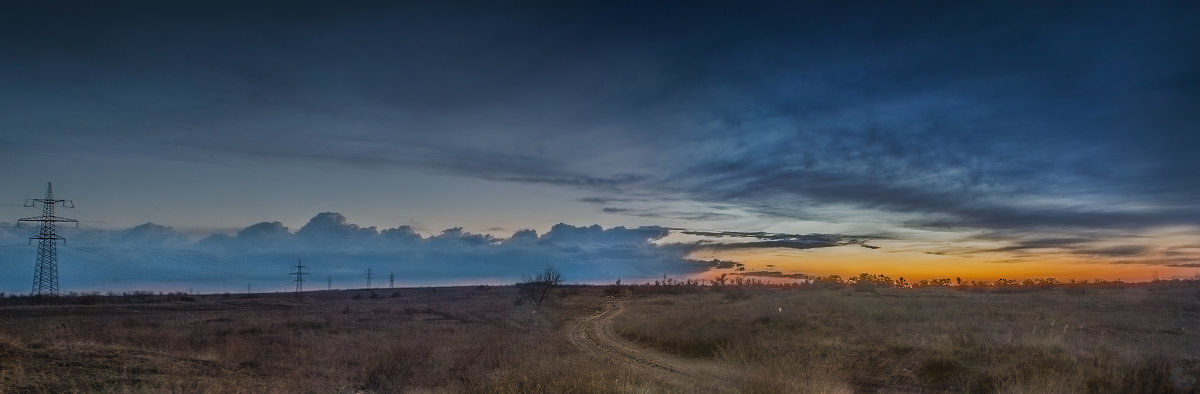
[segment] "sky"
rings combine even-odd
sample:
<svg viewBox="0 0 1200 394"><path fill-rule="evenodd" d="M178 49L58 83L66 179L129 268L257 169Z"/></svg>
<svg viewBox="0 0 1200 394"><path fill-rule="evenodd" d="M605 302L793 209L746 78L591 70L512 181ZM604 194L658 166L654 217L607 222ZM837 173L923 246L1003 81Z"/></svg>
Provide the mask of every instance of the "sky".
<svg viewBox="0 0 1200 394"><path fill-rule="evenodd" d="M265 291L289 288L289 266L300 260L328 287L364 287L366 269L397 276L397 285L511 283L549 263L561 267L567 282L602 283L618 279L703 278L729 270L711 260L740 263L748 272L844 276L868 272L912 279L943 277L978 279L1049 277L1138 281L1200 273L1200 50L1196 2L660 2L288 2L17 1L0 4L0 291L27 293L36 253L30 225L16 220L41 214L22 203L44 195L47 183L76 206L57 213L80 220L80 228L64 229L59 264L63 292L144 289L231 291L256 283Z"/></svg>

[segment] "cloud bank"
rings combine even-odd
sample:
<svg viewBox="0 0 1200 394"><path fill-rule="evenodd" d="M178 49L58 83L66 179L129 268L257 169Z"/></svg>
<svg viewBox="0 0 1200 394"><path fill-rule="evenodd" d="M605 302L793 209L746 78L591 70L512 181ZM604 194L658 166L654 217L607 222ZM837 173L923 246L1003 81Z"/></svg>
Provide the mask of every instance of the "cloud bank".
<svg viewBox="0 0 1200 394"><path fill-rule="evenodd" d="M231 235L219 233L193 242L169 227L148 223L120 231L63 230L70 243L59 248L62 290L115 291L146 288L204 291L241 291L247 283L263 291L288 289L290 267L300 260L311 274L307 289L324 289L330 281L335 288L366 288L368 267L375 275L372 283L378 288L393 273L399 286L450 284L509 284L549 264L561 269L567 282L604 283L618 279L631 280L694 274L713 267L713 263L690 260L686 256L697 249L719 247L800 247L826 247L862 243L830 235L755 235L772 241L747 240L721 243L659 243L674 230L653 226L630 228L558 224L542 235L533 230L520 230L505 238L467 232L457 227L424 237L408 226L383 229L358 226L339 213L322 212L294 233L278 221L252 224ZM27 245L26 239L35 228L0 228L0 251L6 264L0 288L10 292L27 292L26 269L31 272L37 247ZM723 237L729 234L695 233Z"/></svg>

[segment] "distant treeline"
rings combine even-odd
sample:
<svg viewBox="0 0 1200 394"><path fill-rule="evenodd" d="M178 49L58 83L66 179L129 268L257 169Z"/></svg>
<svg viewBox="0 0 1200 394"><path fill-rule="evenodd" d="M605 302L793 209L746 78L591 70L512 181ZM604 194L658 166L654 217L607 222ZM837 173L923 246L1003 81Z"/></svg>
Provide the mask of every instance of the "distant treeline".
<svg viewBox="0 0 1200 394"><path fill-rule="evenodd" d="M812 276L805 281L782 282L768 281L740 275L731 276L724 274L710 280L664 278L650 282L621 285L619 281L607 288L608 295L621 295L627 290L634 295L645 294L677 294L703 291L713 289L747 288L751 287L792 289L834 289L849 288L870 291L880 288L915 289L928 288L941 288L982 291L1011 291L1062 288L1067 289L1118 288L1149 286L1192 285L1200 283L1200 276L1184 279L1157 280L1150 282L1129 282L1099 279L1062 281L1056 278L1044 278L1017 280L1000 278L994 281L963 281L961 277L928 279L909 281L902 277L894 278L880 274L863 273L846 279L838 275Z"/></svg>
<svg viewBox="0 0 1200 394"><path fill-rule="evenodd" d="M1095 279L1090 281L1071 279L1067 281L1061 281L1056 278L1041 278L1018 280L1001 278L994 281L963 281L961 277L949 278L924 279L911 282L902 277L894 279L885 275L877 274L862 273L855 277L843 278L838 275L821 276L811 277L811 283L816 285L833 286L864 286L868 285L882 287L913 288L939 287L978 288L1036 287L1089 286L1124 286L1129 284L1120 280L1111 280Z"/></svg>
<svg viewBox="0 0 1200 394"><path fill-rule="evenodd" d="M102 293L98 292L68 292L55 296L36 296L16 294L6 294L0 291L0 305L27 305L31 304L50 305L89 305L102 304L143 303L177 302L177 301L192 302L197 300L197 295L183 292L157 292L141 290L137 291L113 292Z"/></svg>

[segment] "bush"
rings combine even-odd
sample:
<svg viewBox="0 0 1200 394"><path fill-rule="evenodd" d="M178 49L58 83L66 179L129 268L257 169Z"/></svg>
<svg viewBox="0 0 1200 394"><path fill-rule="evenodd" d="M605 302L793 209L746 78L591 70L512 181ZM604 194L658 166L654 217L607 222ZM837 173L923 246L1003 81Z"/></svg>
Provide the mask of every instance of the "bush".
<svg viewBox="0 0 1200 394"><path fill-rule="evenodd" d="M562 277L561 272L551 265L547 265L541 272L530 277L526 277L525 282L517 284L522 294L534 302L535 306L539 306L548 298L551 291L560 284Z"/></svg>

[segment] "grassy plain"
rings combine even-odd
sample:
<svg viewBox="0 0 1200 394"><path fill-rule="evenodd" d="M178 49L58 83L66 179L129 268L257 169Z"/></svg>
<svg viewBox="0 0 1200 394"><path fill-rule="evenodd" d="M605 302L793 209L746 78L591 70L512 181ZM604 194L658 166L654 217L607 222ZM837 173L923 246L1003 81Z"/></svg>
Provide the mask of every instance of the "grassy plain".
<svg viewBox="0 0 1200 394"><path fill-rule="evenodd" d="M737 288L678 295L648 295L628 304L624 316L616 321L615 331L627 338L667 352L721 360L743 376L738 391L752 393L819 392L1131 393L1200 392L1200 288L1195 281L1109 288L1011 288L999 290L956 290L950 287L915 289L859 287L787 289Z"/></svg>
<svg viewBox="0 0 1200 394"><path fill-rule="evenodd" d="M309 292L302 299L289 294L79 298L52 305L27 305L9 300L0 301L0 392L514 392L688 392L647 379L627 366L608 364L577 349L566 338L573 322L603 307L607 289L592 287L558 289L549 302L535 308L512 287L462 287ZM1015 392L1029 393L1114 392L1195 392L1200 389L1200 285L1183 283L1118 288L962 290L951 289L699 287L673 294L622 291L623 313L614 319L618 334L649 349L717 362L736 372L735 391L751 393L836 392Z"/></svg>
<svg viewBox="0 0 1200 394"><path fill-rule="evenodd" d="M389 289L308 292L302 299L289 294L263 294L249 298L238 296L137 297L125 304L119 296L83 300L94 305L24 305L0 307L0 392L223 392L262 393L439 392L543 392L658 391L654 383L634 381L621 367L598 364L566 341L564 325L596 308L602 298L595 289L590 297L557 295L551 303L535 309L529 302L517 303L519 295L514 287L461 287L457 288Z"/></svg>

